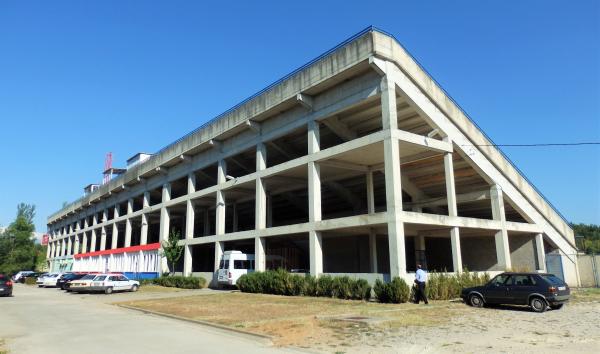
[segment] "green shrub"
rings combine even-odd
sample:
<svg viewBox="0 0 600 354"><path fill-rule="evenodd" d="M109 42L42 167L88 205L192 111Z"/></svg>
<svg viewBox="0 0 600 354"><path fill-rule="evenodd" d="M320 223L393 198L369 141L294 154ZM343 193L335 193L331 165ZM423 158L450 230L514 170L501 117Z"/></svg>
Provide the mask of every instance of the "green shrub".
<svg viewBox="0 0 600 354"><path fill-rule="evenodd" d="M398 277L394 277L391 282L385 283L377 278L374 288L374 291L379 301L383 303L404 303L408 301L411 293L411 291L409 287L403 279Z"/></svg>
<svg viewBox="0 0 600 354"><path fill-rule="evenodd" d="M32 277L26 277L24 283L24 284L29 285L36 285L36 278Z"/></svg>
<svg viewBox="0 0 600 354"><path fill-rule="evenodd" d="M462 289L462 288L482 285L486 283L490 280L489 274L485 273L481 274L476 272L470 272L465 269L465 271L457 275L450 275L443 273L430 273L428 276L428 281L426 287L426 293L429 300L446 300L458 298Z"/></svg>
<svg viewBox="0 0 600 354"><path fill-rule="evenodd" d="M333 277L326 275L316 278L309 275L303 276L289 273L282 269L274 270L270 270L263 272L255 272L244 275L239 278L236 283L238 288L243 292L254 293L260 293L290 296L310 296L333 297L343 299L370 299L371 288L366 280L361 279L357 280L352 279L347 276L337 277Z"/></svg>
<svg viewBox="0 0 600 354"><path fill-rule="evenodd" d="M173 287L185 289L200 289L206 287L206 279L199 277L172 276L171 276L162 276L152 280L151 284L154 284L166 287ZM144 281L144 284L149 284L150 282Z"/></svg>

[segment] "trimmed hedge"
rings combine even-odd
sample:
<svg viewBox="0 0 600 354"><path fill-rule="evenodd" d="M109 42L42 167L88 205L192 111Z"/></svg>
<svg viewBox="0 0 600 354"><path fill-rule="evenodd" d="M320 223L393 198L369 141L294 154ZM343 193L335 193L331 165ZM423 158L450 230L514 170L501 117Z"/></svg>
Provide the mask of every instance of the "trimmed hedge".
<svg viewBox="0 0 600 354"><path fill-rule="evenodd" d="M411 289L403 279L398 277L394 277L391 282L385 283L379 279L376 280L374 287L374 291L379 302L386 303L404 303L408 301L411 293Z"/></svg>
<svg viewBox="0 0 600 354"><path fill-rule="evenodd" d="M242 292L255 293L260 293L289 296L308 296L329 297L343 299L366 300L370 299L371 288L367 281L363 279L353 279L347 276L333 277L326 275L316 278L309 275L303 276L289 273L282 269L274 270L270 270L263 272L255 272L244 275L239 278L236 283L238 287Z"/></svg>
<svg viewBox="0 0 600 354"><path fill-rule="evenodd" d="M173 287L185 289L200 289L206 287L206 279L199 277L172 276L171 276L163 276L153 279L145 279L140 281L140 285L153 284L166 287Z"/></svg>

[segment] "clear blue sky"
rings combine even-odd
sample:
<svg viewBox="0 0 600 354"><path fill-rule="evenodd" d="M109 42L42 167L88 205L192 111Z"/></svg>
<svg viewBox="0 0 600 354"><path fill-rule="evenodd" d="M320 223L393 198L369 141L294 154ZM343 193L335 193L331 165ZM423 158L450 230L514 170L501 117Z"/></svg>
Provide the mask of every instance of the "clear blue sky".
<svg viewBox="0 0 600 354"><path fill-rule="evenodd" d="M127 158L140 151L154 152L365 27L372 24L394 34L497 144L600 141L600 9L598 1L401 1L377 2L325 1L263 2L259 5L233 1L210 5L195 1L12 1L0 1L0 225L6 226L14 217L17 203L25 202L37 205L36 229L45 231L46 217L61 208L62 203L80 198L83 186L100 181L105 154L111 150L117 165L124 165ZM573 222L600 223L600 146L559 148L504 148L505 152L562 213Z"/></svg>

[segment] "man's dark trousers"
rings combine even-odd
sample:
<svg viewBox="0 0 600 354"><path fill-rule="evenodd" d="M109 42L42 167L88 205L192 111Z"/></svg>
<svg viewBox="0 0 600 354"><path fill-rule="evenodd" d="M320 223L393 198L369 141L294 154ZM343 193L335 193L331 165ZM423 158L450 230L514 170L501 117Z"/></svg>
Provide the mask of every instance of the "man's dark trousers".
<svg viewBox="0 0 600 354"><path fill-rule="evenodd" d="M426 296L425 289L426 283L424 282L417 282L417 291L415 304L416 303L418 304L422 299L426 305L427 303L428 305L428 300Z"/></svg>

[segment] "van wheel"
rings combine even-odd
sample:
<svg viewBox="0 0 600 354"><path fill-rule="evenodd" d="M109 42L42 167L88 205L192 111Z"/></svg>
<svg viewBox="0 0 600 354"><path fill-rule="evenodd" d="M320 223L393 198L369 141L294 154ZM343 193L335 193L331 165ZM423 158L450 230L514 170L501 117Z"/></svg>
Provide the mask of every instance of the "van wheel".
<svg viewBox="0 0 600 354"><path fill-rule="evenodd" d="M547 306L546 302L541 298L539 297L533 297L530 301L529 305L534 312L536 312L540 313L545 311Z"/></svg>
<svg viewBox="0 0 600 354"><path fill-rule="evenodd" d="M139 289L138 285L133 285L131 289L131 292L135 292L138 291L138 287Z"/></svg>
<svg viewBox="0 0 600 354"><path fill-rule="evenodd" d="M113 288L111 287L109 287L105 289L105 294L111 294L113 292Z"/></svg>
<svg viewBox="0 0 600 354"><path fill-rule="evenodd" d="M480 308L483 307L484 303L484 302L481 296L476 294L471 294L469 297L469 304L474 307Z"/></svg>

